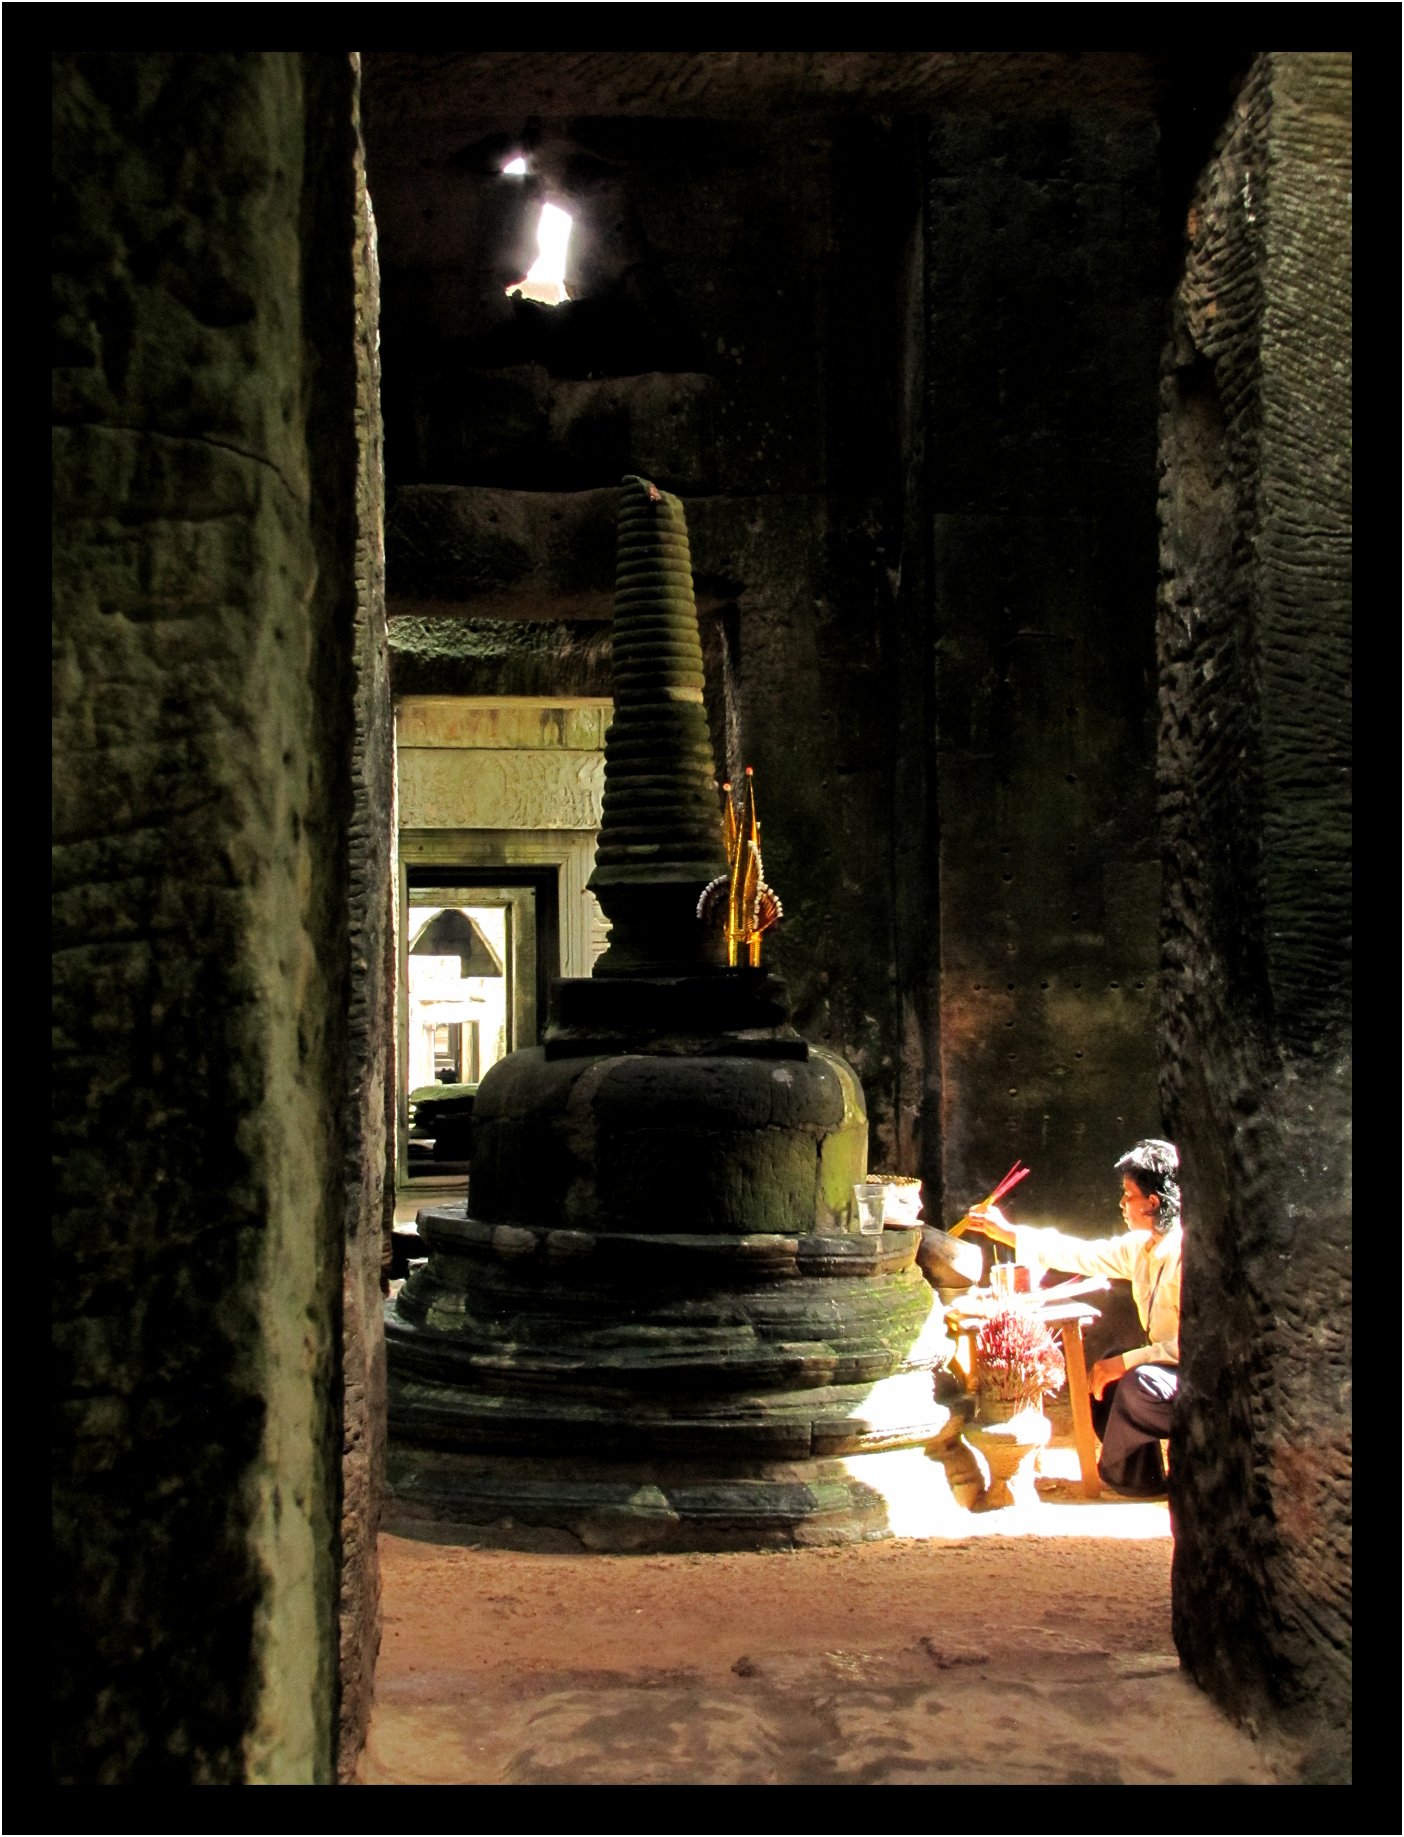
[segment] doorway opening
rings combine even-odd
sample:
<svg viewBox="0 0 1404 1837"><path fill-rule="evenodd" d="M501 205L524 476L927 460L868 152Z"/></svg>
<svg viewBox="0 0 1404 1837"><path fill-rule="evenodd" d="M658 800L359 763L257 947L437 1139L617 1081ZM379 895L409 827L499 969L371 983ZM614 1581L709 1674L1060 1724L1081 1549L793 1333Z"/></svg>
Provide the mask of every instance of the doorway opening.
<svg viewBox="0 0 1404 1837"><path fill-rule="evenodd" d="M408 959L408 1074L412 1103L416 1089L478 1084L486 1067L505 1055L512 1007L508 975L510 907L470 904L466 901L426 909L411 901Z"/></svg>
<svg viewBox="0 0 1404 1837"><path fill-rule="evenodd" d="M471 1161L471 1115L477 1087L488 1070L508 1054L537 1042L551 980L561 973L558 864L511 868L462 862L447 862L404 867L400 935L397 1185L402 1189L462 1187Z"/></svg>

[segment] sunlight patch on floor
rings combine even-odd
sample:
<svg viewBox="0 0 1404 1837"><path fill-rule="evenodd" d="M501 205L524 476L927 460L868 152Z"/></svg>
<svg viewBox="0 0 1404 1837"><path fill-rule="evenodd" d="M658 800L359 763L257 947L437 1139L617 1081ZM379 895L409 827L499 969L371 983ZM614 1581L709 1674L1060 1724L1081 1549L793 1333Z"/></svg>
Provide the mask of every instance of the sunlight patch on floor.
<svg viewBox="0 0 1404 1837"><path fill-rule="evenodd" d="M1145 1540L1172 1536L1166 1500L1122 1501L1105 1494L1093 1501L1082 1496L1075 1448L1052 1446L1040 1456L1037 1500L993 1510L967 1509L953 1497L942 1464L918 1448L850 1457L843 1463L849 1476L882 1493L891 1532L895 1537L957 1539L989 1536L1086 1537Z"/></svg>

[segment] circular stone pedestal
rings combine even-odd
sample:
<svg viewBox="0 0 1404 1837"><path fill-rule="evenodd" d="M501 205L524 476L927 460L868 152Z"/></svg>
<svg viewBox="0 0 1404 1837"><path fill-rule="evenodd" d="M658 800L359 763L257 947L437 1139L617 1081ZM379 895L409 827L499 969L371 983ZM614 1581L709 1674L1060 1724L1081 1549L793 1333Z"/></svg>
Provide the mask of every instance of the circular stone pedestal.
<svg viewBox="0 0 1404 1837"><path fill-rule="evenodd" d="M709 1051L692 1035L693 1052L638 1051L558 1057L551 1046L518 1051L491 1068L478 1090L473 1125L472 1191L474 1216L494 1222L642 1235L846 1232L854 1229L852 1187L865 1177L867 1127L862 1092L850 1067L835 1055L797 1040L763 1040L749 1053Z"/></svg>
<svg viewBox="0 0 1404 1837"><path fill-rule="evenodd" d="M892 1531L882 1489L863 1479L864 1456L926 1446L950 1417L934 1400L932 1373L952 1352L933 1293L916 1265L917 1228L862 1236L853 1217L852 1186L866 1176L867 1128L861 1088L847 1063L795 1035L778 979L749 971L557 983L543 1046L514 1053L488 1071L476 1096L469 1209L425 1208L417 1222L429 1256L387 1308L389 1525L537 1546L553 1538L595 1549L736 1548L881 1536Z"/></svg>
<svg viewBox="0 0 1404 1837"><path fill-rule="evenodd" d="M932 1371L952 1351L931 1291L915 1266L916 1231L802 1236L598 1233L487 1224L446 1207L421 1211L418 1226L430 1256L386 1309L390 1425L387 1527L433 1534L451 1525L482 1540L544 1547L557 1532L568 1545L598 1549L745 1548L877 1537L892 1531L882 1489L863 1480L862 1455L924 1446L944 1429L950 1412L933 1401Z"/></svg>

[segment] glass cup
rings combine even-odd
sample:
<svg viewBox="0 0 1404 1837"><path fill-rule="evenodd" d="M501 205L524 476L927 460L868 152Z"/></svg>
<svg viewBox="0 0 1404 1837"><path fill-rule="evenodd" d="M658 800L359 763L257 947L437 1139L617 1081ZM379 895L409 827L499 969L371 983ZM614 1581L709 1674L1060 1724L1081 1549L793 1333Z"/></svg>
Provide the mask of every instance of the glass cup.
<svg viewBox="0 0 1404 1837"><path fill-rule="evenodd" d="M882 1183L864 1182L855 1184L853 1190L860 1232L866 1235L878 1235L883 1228L886 1199L886 1188Z"/></svg>
<svg viewBox="0 0 1404 1837"><path fill-rule="evenodd" d="M990 1270L990 1288L995 1295L1003 1298L1012 1297L1018 1294L1027 1294L1031 1292L1030 1270L1027 1266L1011 1263L994 1263Z"/></svg>

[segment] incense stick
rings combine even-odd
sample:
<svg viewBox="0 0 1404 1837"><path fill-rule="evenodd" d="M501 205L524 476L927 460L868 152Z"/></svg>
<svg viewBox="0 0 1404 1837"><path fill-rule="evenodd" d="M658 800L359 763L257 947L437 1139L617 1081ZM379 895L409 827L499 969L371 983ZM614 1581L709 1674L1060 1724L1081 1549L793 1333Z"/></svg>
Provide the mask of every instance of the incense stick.
<svg viewBox="0 0 1404 1837"><path fill-rule="evenodd" d="M978 1202L977 1207L968 1209L966 1213L951 1229L949 1235L960 1237L968 1226L970 1211L987 1208L995 1204L1030 1173L1031 1169L1017 1159L1000 1182L985 1198ZM994 1253L997 1259L998 1246L994 1246Z"/></svg>

